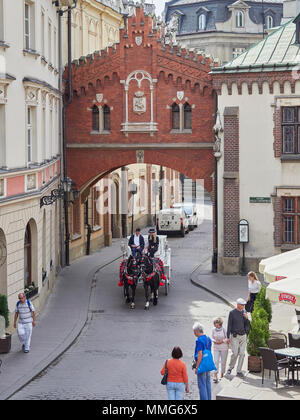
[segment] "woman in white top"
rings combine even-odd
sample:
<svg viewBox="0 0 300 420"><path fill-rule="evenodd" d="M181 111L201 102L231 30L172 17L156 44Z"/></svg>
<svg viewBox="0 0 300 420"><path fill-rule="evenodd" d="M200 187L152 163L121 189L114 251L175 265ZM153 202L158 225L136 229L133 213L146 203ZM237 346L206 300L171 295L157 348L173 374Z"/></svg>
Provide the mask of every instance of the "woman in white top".
<svg viewBox="0 0 300 420"><path fill-rule="evenodd" d="M251 271L248 274L248 296L247 303L245 308L247 312L251 312L252 314L254 307L254 303L257 296L261 288L261 284L255 272Z"/></svg>
<svg viewBox="0 0 300 420"><path fill-rule="evenodd" d="M217 383L218 381L218 375L219 365L221 361L221 378L223 377L225 372L229 346L227 340L227 332L223 326L223 322L222 318L218 318L214 320L214 326L211 337L213 343L214 351L214 361L217 368L214 377L214 382Z"/></svg>

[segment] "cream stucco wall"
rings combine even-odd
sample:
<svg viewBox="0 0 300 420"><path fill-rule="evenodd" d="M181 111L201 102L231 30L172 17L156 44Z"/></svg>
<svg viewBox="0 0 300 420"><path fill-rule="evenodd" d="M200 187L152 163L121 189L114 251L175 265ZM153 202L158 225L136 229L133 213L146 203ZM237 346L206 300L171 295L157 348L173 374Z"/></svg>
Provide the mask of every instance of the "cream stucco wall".
<svg viewBox="0 0 300 420"><path fill-rule="evenodd" d="M223 115L225 107L239 107L239 143L240 157L239 161L240 169L239 177L240 185L240 218L248 219L250 230L250 240L246 247L246 257L253 258L260 258L270 256L281 251L274 246L274 240L273 236L274 228L273 221L274 215L272 202L268 204L256 204L248 202L250 197L269 197L276 192L276 188L282 186L297 186L300 190L300 174L298 162L281 162L280 158L274 158L273 144L274 140L273 133L274 123L273 119L274 105L292 104L300 107L300 82L297 81L295 95L290 96L290 85L285 85L285 94L280 94L279 83L274 83L274 93L270 94L266 83L263 87L263 94L259 94L257 84L253 84L251 96L248 92L247 85L243 83L242 94L239 96L236 84L232 85L232 95L228 95L227 87L223 83L222 92L218 99L220 112L224 123ZM220 255L223 255L223 203L224 145L222 140L222 157L218 163L219 175L218 191L219 195L219 233ZM277 98L289 97L283 101Z"/></svg>

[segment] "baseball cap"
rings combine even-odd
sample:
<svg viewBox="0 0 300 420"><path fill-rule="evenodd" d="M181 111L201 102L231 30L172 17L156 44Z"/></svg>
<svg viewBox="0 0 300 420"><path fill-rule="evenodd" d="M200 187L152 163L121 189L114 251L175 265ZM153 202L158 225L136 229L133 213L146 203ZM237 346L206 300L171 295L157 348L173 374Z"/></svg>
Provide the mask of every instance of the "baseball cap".
<svg viewBox="0 0 300 420"><path fill-rule="evenodd" d="M240 298L238 299L237 300L237 304L244 305L246 305L246 301L244 299Z"/></svg>

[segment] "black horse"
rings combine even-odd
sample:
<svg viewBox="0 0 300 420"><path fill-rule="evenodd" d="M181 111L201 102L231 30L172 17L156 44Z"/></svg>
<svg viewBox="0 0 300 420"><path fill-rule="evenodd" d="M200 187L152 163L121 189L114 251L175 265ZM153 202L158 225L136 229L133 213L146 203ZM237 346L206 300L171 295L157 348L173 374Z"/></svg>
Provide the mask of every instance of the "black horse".
<svg viewBox="0 0 300 420"><path fill-rule="evenodd" d="M119 286L124 286L124 294L126 298L126 303L130 303L130 308L133 309L135 308L135 294L138 281L141 275L141 270L140 265L138 259L137 259L130 255L128 259L123 260L120 267L120 281ZM131 298L130 295L130 288L131 290Z"/></svg>
<svg viewBox="0 0 300 420"><path fill-rule="evenodd" d="M153 303L153 305L157 305L158 301L158 291L162 278L164 278L164 271L163 264L161 260L156 258L151 258L148 254L143 254L139 262L140 263L141 273L143 280L145 292L145 298L146 302L145 305L145 310L149 309L150 304L149 291L149 287L151 291L151 296Z"/></svg>

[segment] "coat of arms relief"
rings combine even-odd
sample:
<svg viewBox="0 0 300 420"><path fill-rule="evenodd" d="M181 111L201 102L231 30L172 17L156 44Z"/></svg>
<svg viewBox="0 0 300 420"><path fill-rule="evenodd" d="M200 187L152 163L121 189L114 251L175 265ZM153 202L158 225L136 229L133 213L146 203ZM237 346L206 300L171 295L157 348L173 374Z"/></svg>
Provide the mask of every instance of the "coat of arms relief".
<svg viewBox="0 0 300 420"><path fill-rule="evenodd" d="M146 97L144 96L144 92L140 91L137 91L136 93L135 91L135 95L133 99L133 111L139 115L145 113L146 111Z"/></svg>

